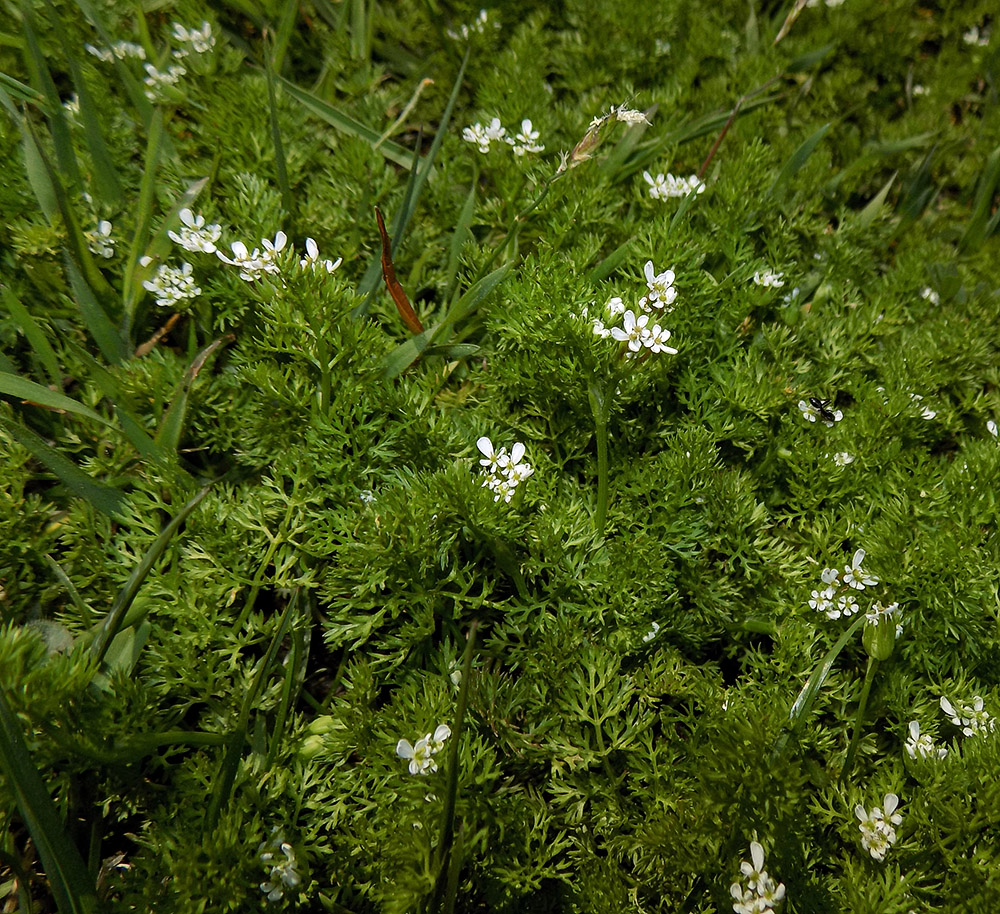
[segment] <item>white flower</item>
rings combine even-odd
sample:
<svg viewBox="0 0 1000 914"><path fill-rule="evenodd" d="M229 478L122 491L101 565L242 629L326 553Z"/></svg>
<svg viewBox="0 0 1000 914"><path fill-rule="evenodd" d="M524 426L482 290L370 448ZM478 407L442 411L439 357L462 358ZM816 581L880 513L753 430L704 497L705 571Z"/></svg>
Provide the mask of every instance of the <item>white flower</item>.
<svg viewBox="0 0 1000 914"><path fill-rule="evenodd" d="M142 282L144 288L156 295L156 305L163 307L175 307L179 302L196 297L202 290L196 286L192 277L192 265L184 262L179 269L164 264L159 267L153 279Z"/></svg>
<svg viewBox="0 0 1000 914"><path fill-rule="evenodd" d="M651 624L651 629L643 635L643 642L647 643L653 640L658 633L660 627L657 622L653 621Z"/></svg>
<svg viewBox="0 0 1000 914"><path fill-rule="evenodd" d="M763 848L758 842L752 841L750 847L752 862L741 861L741 873L746 882L746 887L740 882L733 883L730 888L730 892L735 901L732 908L736 914L765 914L776 906L785 897L785 888L783 884L775 882L764 869L765 857Z"/></svg>
<svg viewBox="0 0 1000 914"><path fill-rule="evenodd" d="M488 15L486 9L481 9L477 18L471 25L462 25L457 32L451 29L447 30L447 35L456 41L460 38L467 40L472 34L483 34L488 20ZM500 23L494 23L496 27L500 28Z"/></svg>
<svg viewBox="0 0 1000 914"><path fill-rule="evenodd" d="M522 156L526 153L535 153L544 151L544 146L534 142L539 139L539 132L532 129L532 123L530 119L524 119L521 123L521 131L513 138L507 137L506 142L511 145L516 156Z"/></svg>
<svg viewBox="0 0 1000 914"><path fill-rule="evenodd" d="M833 619L838 618L842 615L848 617L858 612L859 608L856 598L852 593L839 595L836 600L836 610L827 613L828 617Z"/></svg>
<svg viewBox="0 0 1000 914"><path fill-rule="evenodd" d="M890 793L884 796L882 807L875 807L868 813L859 803L855 808L855 814L860 821L859 829L862 835L862 846L878 861L884 860L887 851L896 841L896 832L893 826L901 824L902 816L895 812L900 798L894 794Z"/></svg>
<svg viewBox="0 0 1000 914"><path fill-rule="evenodd" d="M649 292L646 298L649 305L661 309L672 304L676 297L676 291L673 287L675 276L674 272L668 269L661 273L657 274L653 266L651 259L643 266Z"/></svg>
<svg viewBox="0 0 1000 914"><path fill-rule="evenodd" d="M929 735L920 733L920 727L918 721L914 720L908 724L909 736L904 747L912 759L921 758L935 757L942 760L948 753L948 749L944 747L937 747Z"/></svg>
<svg viewBox="0 0 1000 914"><path fill-rule="evenodd" d="M834 611L834 600L836 593L834 588L831 586L821 590L813 590L808 604L812 609L829 614ZM839 618L839 611L830 618Z"/></svg>
<svg viewBox="0 0 1000 914"><path fill-rule="evenodd" d="M338 258L335 262L328 259L324 260L319 260L319 253L317 243L311 238L307 238L305 243L307 252L304 258L300 260L300 268L304 269L309 268L314 270L318 267L322 267L328 273L332 273L342 264L342 258Z"/></svg>
<svg viewBox="0 0 1000 914"><path fill-rule="evenodd" d="M629 350L637 353L643 346L643 337L645 328L650 316L643 314L637 319L635 315L630 309L623 314L623 328L612 328L611 333L614 338L621 342L627 342Z"/></svg>
<svg viewBox="0 0 1000 914"><path fill-rule="evenodd" d="M876 601L866 613L866 626L878 625L884 618L893 619L898 619L901 615L901 610L898 602L893 602L887 606L883 605L880 601ZM895 625L895 636L898 638L903 633L903 625L901 621L897 621Z"/></svg>
<svg viewBox="0 0 1000 914"><path fill-rule="evenodd" d="M262 245L264 249L260 259L262 260L264 270L270 273L279 273L279 268L276 262L277 257L285 248L287 241L287 236L283 231L279 230L276 234L273 242L267 239L262 239Z"/></svg>
<svg viewBox="0 0 1000 914"><path fill-rule="evenodd" d="M198 53L205 53L211 50L215 45L215 40L210 25L207 21L203 21L200 28L189 30L180 24L175 22L171 25L174 39L183 45L190 44L192 49ZM189 50L186 46L174 50L174 56L180 58L188 55Z"/></svg>
<svg viewBox="0 0 1000 914"><path fill-rule="evenodd" d="M829 567L824 569L821 575L821 580L827 584L833 584L837 583L839 575L839 569Z"/></svg>
<svg viewBox="0 0 1000 914"><path fill-rule="evenodd" d="M296 859L293 849L276 827L272 832L272 841L262 842L257 850L260 859L269 869L269 878L260 884L260 890L267 896L267 900L274 902L283 899L285 888L296 888L300 883L300 877L296 870Z"/></svg>
<svg viewBox="0 0 1000 914"><path fill-rule="evenodd" d="M168 236L176 243L180 245L186 250L192 252L215 253L217 249L215 244L221 236L221 226L217 224L206 225L204 216L195 216L189 208L183 208L178 215L183 224L179 232L168 231Z"/></svg>
<svg viewBox="0 0 1000 914"><path fill-rule="evenodd" d="M98 48L91 44L85 44L85 49L90 53L104 62L112 62L115 58L122 59L132 58L145 60L146 56L145 50L140 44L124 41L119 41L112 44L111 48L106 50Z"/></svg>
<svg viewBox="0 0 1000 914"><path fill-rule="evenodd" d="M612 316L616 316L624 314L626 307L622 299L616 296L610 299L607 305L607 310Z"/></svg>
<svg viewBox="0 0 1000 914"><path fill-rule="evenodd" d="M643 171L643 178L650 185L649 194L653 199L666 199L674 197L683 197L692 192L699 194L705 191L705 185L696 175L692 175L688 178L676 177L669 173L665 176L660 172L654 179L649 172Z"/></svg>
<svg viewBox="0 0 1000 914"><path fill-rule="evenodd" d="M651 123L643 112L633 109L627 108L623 105L612 106L609 113L613 115L617 120L631 125L640 124L644 124L648 125Z"/></svg>
<svg viewBox="0 0 1000 914"><path fill-rule="evenodd" d="M921 297L931 302L931 304L936 305L940 304L940 297L938 292L928 286L923 288L920 293ZM916 86L914 91L916 95Z"/></svg>
<svg viewBox="0 0 1000 914"><path fill-rule="evenodd" d="M114 257L114 246L117 242L111 235L113 226L111 222L106 220L99 221L95 230L85 232L85 237L88 243L88 247L91 252L107 258Z"/></svg>
<svg viewBox="0 0 1000 914"><path fill-rule="evenodd" d="M438 766L432 757L443 747L445 740L452 734L449 725L442 724L437 727L433 734L428 733L413 745L406 739L399 739L396 748L396 753L398 757L409 760L409 772L414 775L426 775L438 771Z"/></svg>
<svg viewBox="0 0 1000 914"><path fill-rule="evenodd" d="M599 318L592 318L593 333L603 338L608 338L611 334L611 330L605 327L603 321Z"/></svg>
<svg viewBox="0 0 1000 914"><path fill-rule="evenodd" d="M843 420L843 411L831 407L830 402L812 396L809 401L799 400L798 407L806 420L814 423L820 418L827 427L833 427L835 423Z"/></svg>
<svg viewBox="0 0 1000 914"><path fill-rule="evenodd" d="M997 423L991 419L986 422L986 426L988 431L994 438L998 438L998 428Z"/></svg>
<svg viewBox="0 0 1000 914"><path fill-rule="evenodd" d="M480 152L484 154L488 153L489 149L490 141L486 134L485 130L479 122L468 127L464 128L462 136L466 142L475 143L478 147Z"/></svg>
<svg viewBox="0 0 1000 914"><path fill-rule="evenodd" d="M984 708L984 702L981 696L975 696L972 704L959 703L957 710L946 697L942 696L940 700L941 709L952 721L955 725L961 728L964 735L968 737L976 735L980 732L993 730L996 722Z"/></svg>
<svg viewBox="0 0 1000 914"><path fill-rule="evenodd" d="M479 461L481 466L487 467L490 473L495 474L500 471L501 464L506 465L507 459L505 447L496 452L489 437L483 436L478 439L476 443L479 450L485 457Z"/></svg>
<svg viewBox="0 0 1000 914"><path fill-rule="evenodd" d="M911 401L915 403L921 410L921 417L926 420L930 420L936 417L936 412L924 406L920 406L920 402L923 400L923 396L913 393L910 394Z"/></svg>
<svg viewBox="0 0 1000 914"><path fill-rule="evenodd" d="M975 24L962 34L963 40L966 44L980 46L988 46L990 39L989 28L981 30Z"/></svg>
<svg viewBox="0 0 1000 914"><path fill-rule="evenodd" d="M182 65L172 65L165 70L161 71L151 64L147 63L144 67L148 75L143 80L147 88L144 93L151 101L155 100L163 89L177 84L181 76L185 75L187 71Z"/></svg>
<svg viewBox="0 0 1000 914"><path fill-rule="evenodd" d="M849 452L839 452L833 455L833 462L839 467L843 467L853 462L855 458Z"/></svg>
<svg viewBox="0 0 1000 914"><path fill-rule="evenodd" d="M780 288L784 285L783 274L779 272L775 272L769 269L762 270L754 273L753 282L758 285L766 287Z"/></svg>
<svg viewBox="0 0 1000 914"><path fill-rule="evenodd" d="M479 461L486 475L481 486L489 488L494 495L494 502L503 499L507 504L511 501L516 487L534 473L533 467L529 464L521 461L526 451L522 442L515 442L509 454L505 448L495 449L490 439L484 436L477 440L477 448L485 456Z"/></svg>
<svg viewBox="0 0 1000 914"><path fill-rule="evenodd" d="M678 350L666 345L671 336L671 332L662 328L658 324L654 324L643 337L643 344L654 353L665 352L672 354L676 354Z"/></svg>
<svg viewBox="0 0 1000 914"><path fill-rule="evenodd" d="M866 553L864 549L859 548L855 553L850 564L844 567L843 582L851 587L860 590L879 584L879 579L865 571L862 566Z"/></svg>
<svg viewBox="0 0 1000 914"><path fill-rule="evenodd" d="M250 252L242 241L237 241L230 244L233 254L232 258L227 257L220 249L215 252L221 261L240 268L240 277L246 281L253 281L264 271L265 267L258 248Z"/></svg>

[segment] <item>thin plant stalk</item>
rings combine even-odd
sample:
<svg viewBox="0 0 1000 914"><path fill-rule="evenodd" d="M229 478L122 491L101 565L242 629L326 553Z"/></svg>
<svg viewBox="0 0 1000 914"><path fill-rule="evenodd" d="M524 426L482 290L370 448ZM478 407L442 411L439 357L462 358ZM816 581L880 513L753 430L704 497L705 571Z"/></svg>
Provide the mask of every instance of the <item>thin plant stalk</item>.
<svg viewBox="0 0 1000 914"><path fill-rule="evenodd" d="M840 777L841 783L845 782L850 772L860 739L865 715L866 708L874 677L874 673L878 662L874 657L869 656L867 668L857 711L855 715L854 728Z"/></svg>
<svg viewBox="0 0 1000 914"><path fill-rule="evenodd" d="M597 506L595 516L595 529L601 536L605 531L609 492L608 447L608 435L607 426L610 408L610 400L601 386L595 383L590 386L589 391L590 402L595 424L598 465L598 483Z"/></svg>

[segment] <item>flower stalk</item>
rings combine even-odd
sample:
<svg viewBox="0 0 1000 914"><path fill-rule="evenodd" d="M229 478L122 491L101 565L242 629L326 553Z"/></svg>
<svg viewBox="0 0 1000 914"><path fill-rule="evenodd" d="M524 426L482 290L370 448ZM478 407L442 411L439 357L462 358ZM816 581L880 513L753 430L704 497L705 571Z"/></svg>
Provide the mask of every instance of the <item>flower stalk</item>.
<svg viewBox="0 0 1000 914"><path fill-rule="evenodd" d="M854 728L839 780L844 784L850 772L860 739L867 704L873 682L875 669L879 661L874 656L869 656L867 668L857 711L855 715Z"/></svg>

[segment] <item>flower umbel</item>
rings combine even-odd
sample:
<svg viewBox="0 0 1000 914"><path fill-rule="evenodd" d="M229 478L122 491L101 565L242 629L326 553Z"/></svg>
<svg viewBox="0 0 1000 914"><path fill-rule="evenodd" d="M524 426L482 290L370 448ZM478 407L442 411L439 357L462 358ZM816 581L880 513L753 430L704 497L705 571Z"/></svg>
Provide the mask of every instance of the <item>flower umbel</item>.
<svg viewBox="0 0 1000 914"><path fill-rule="evenodd" d="M167 233L171 240L180 245L186 250L192 252L215 253L217 249L215 244L221 236L221 226L215 223L206 225L204 216L195 216L189 208L185 208L180 211L179 215L182 225L178 233L171 230Z"/></svg>
<svg viewBox="0 0 1000 914"><path fill-rule="evenodd" d="M433 760L433 756L442 749L445 741L451 734L451 729L446 723L437 726L433 734L429 733L419 739L413 746L407 739L399 739L396 748L396 753L398 757L409 760L409 772L414 775L427 775L438 771L438 764Z"/></svg>
<svg viewBox="0 0 1000 914"><path fill-rule="evenodd" d="M736 914L764 914L774 908L785 897L785 886L777 882L764 870L765 858L764 849L760 843L753 841L750 846L751 862L743 861L740 868L744 881L736 881L731 885L730 892L734 899L733 910Z"/></svg>
<svg viewBox="0 0 1000 914"><path fill-rule="evenodd" d="M891 792L884 796L883 805L866 812L863 806L859 804L855 807L855 814L860 821L859 829L862 836L862 844L875 860L882 861L890 847L895 843L897 836L894 827L902 822L902 816L895 812L899 802L899 797Z"/></svg>
<svg viewBox="0 0 1000 914"><path fill-rule="evenodd" d="M490 438L483 435L477 441L477 448L484 456L479 462L483 468L486 477L482 484L493 492L495 502L502 498L506 504L510 502L517 486L534 474L534 469L530 464L521 461L525 453L525 446L518 441L513 445L509 454L505 448L495 449Z"/></svg>
<svg viewBox="0 0 1000 914"><path fill-rule="evenodd" d="M294 850L290 844L284 840L282 833L275 827L272 831L271 841L262 842L258 849L259 858L269 870L269 878L260 884L260 889L271 902L280 901L284 896L285 890L297 887L301 880L296 868L297 863Z"/></svg>
<svg viewBox="0 0 1000 914"><path fill-rule="evenodd" d="M905 748L911 759L935 757L942 760L948 753L947 747L937 747L929 734L921 734L918 720L909 721L908 727L909 735L905 744Z"/></svg>

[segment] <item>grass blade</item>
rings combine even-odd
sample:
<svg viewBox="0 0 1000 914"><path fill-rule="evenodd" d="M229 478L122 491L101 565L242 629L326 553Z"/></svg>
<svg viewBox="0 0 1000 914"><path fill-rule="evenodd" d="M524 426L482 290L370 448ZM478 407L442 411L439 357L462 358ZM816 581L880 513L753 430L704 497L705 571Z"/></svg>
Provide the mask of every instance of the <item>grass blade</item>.
<svg viewBox="0 0 1000 914"><path fill-rule="evenodd" d="M444 297L445 302L451 301L457 289L459 265L462 251L466 242L473 239L470 228L475 209L476 191L476 179L471 185L467 196L459 213L454 232L450 241L448 258L444 273L448 280Z"/></svg>
<svg viewBox="0 0 1000 914"><path fill-rule="evenodd" d="M174 535L186 519L210 491L211 486L205 486L180 509L154 541L130 575L123 588L116 597L111 609L103 620L90 645L90 650L98 662L102 661L111 643L121 629L127 613L144 581L156 563L162 556Z"/></svg>
<svg viewBox="0 0 1000 914"><path fill-rule="evenodd" d="M78 850L69 839L55 806L26 746L19 721L7 703L5 690L0 690L0 767L7 785L13 794L22 818L37 848L59 910L63 914L91 914L98 909L95 885Z"/></svg>
<svg viewBox="0 0 1000 914"><path fill-rule="evenodd" d="M387 355L383 363L383 374L385 378L390 379L397 377L419 358L421 353L430 345L437 326L411 337Z"/></svg>
<svg viewBox="0 0 1000 914"><path fill-rule="evenodd" d="M276 76L286 93L305 107L314 115L338 130L368 142L388 159L409 170L414 166L415 156L407 150L397 144L390 141L379 142L381 134L340 111L329 103L320 99L313 93L303 89L281 76Z"/></svg>
<svg viewBox="0 0 1000 914"><path fill-rule="evenodd" d="M82 318L105 360L113 364L119 364L125 360L125 349L119 332L103 307L85 281L74 263L69 258L66 269L74 295L74 299L81 313Z"/></svg>
<svg viewBox="0 0 1000 914"><path fill-rule="evenodd" d="M0 394L15 397L52 410L63 411L86 417L106 425L110 423L102 416L77 401L51 389L16 375L0 372Z"/></svg>
<svg viewBox="0 0 1000 914"><path fill-rule="evenodd" d="M62 385L62 374L56 354L41 328L10 288L4 287L2 292L4 303L12 318L19 327L45 371L52 385L58 388Z"/></svg>
<svg viewBox="0 0 1000 914"><path fill-rule="evenodd" d="M972 216L959 244L960 251L966 253L978 250L996 227L997 218L991 219L994 191L1000 178L1000 147L990 155L979 179L974 199Z"/></svg>
<svg viewBox="0 0 1000 914"><path fill-rule="evenodd" d="M851 222L854 227L863 230L869 228L881 211L889 191L896 177L895 172L872 199Z"/></svg>
<svg viewBox="0 0 1000 914"><path fill-rule="evenodd" d="M275 87L274 69L280 69L280 60L275 61L272 69L271 53L265 44L263 52L267 91L270 132L274 149L276 176L285 212L293 227L292 233L294 236L295 212L295 205L288 178L287 165L278 119L277 102ZM294 12L297 8L296 2L285 5ZM278 52L272 51L276 57Z"/></svg>
<svg viewBox="0 0 1000 914"><path fill-rule="evenodd" d="M199 353L186 371L175 392L174 397L163 418L155 439L155 445L167 454L176 455L179 445L187 409L189 394L195 380L209 358L220 346L232 339L231 335L214 341Z"/></svg>
<svg viewBox="0 0 1000 914"><path fill-rule="evenodd" d="M9 434L46 466L70 491L89 502L92 506L106 515L115 519L121 519L125 497L122 492L98 482L84 472L65 456L48 444L37 434L25 426L13 421L0 419Z"/></svg>
<svg viewBox="0 0 1000 914"><path fill-rule="evenodd" d="M828 122L812 134L798 147L783 167L766 193L777 203L781 203L786 195L790 180L804 165L819 143L825 136L832 125Z"/></svg>
<svg viewBox="0 0 1000 914"><path fill-rule="evenodd" d="M485 298L504 280L513 266L508 263L493 271L470 287L450 309L445 317L437 327L434 336L436 341L440 331L468 317Z"/></svg>

